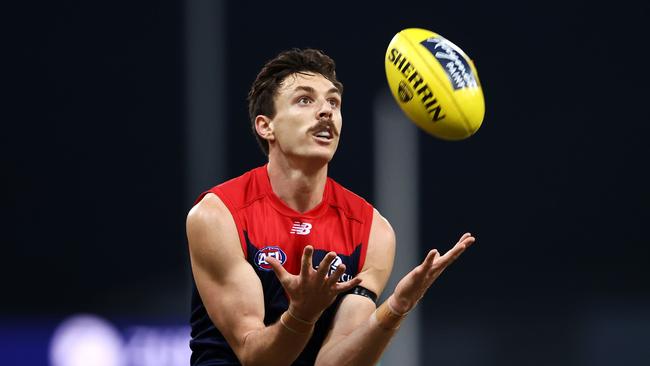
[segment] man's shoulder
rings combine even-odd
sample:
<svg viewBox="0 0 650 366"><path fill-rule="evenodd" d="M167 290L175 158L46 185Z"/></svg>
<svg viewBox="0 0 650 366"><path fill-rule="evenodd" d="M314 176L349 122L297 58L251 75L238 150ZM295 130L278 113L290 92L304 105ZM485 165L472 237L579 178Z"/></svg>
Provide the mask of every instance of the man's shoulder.
<svg viewBox="0 0 650 366"><path fill-rule="evenodd" d="M264 165L248 171L239 176L230 179L224 182L214 186L200 195L195 203L197 203L210 192L218 196L228 207L233 208L240 207L250 200L253 200L264 194L264 189L259 183L259 170L264 169Z"/></svg>
<svg viewBox="0 0 650 366"><path fill-rule="evenodd" d="M264 166L260 166L252 169L236 177L230 179L213 187L213 189L218 188L222 190L241 190L247 188L251 184L255 182L260 170L265 168Z"/></svg>
<svg viewBox="0 0 650 366"><path fill-rule="evenodd" d="M329 196L330 204L343 210L347 216L363 221L368 218L368 215L372 216L373 206L366 200L358 194L353 192L337 182L333 179L328 177L330 187L330 194Z"/></svg>
<svg viewBox="0 0 650 366"><path fill-rule="evenodd" d="M362 203L369 204L362 196L352 191L336 181L332 178L328 176L328 180L331 186L331 190L335 197L335 198L342 199L350 200L356 202Z"/></svg>

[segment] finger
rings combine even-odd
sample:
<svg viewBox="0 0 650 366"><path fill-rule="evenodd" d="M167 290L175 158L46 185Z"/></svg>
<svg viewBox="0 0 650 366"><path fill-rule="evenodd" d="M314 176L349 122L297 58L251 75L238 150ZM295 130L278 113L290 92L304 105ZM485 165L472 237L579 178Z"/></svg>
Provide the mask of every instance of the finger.
<svg viewBox="0 0 650 366"><path fill-rule="evenodd" d="M342 276L346 269L345 264L340 264L332 274L328 277L326 285L330 287L338 282L339 278Z"/></svg>
<svg viewBox="0 0 650 366"><path fill-rule="evenodd" d="M466 243L466 248L470 247L470 246L476 242L476 238L474 236L470 235L468 237L464 239Z"/></svg>
<svg viewBox="0 0 650 366"><path fill-rule="evenodd" d="M436 251L434 257L433 263L434 263L439 260L441 256L440 252ZM436 264L432 265L435 266L435 265Z"/></svg>
<svg viewBox="0 0 650 366"><path fill-rule="evenodd" d="M284 280L290 275L282 265L276 258L271 257L267 257L266 260L271 266L273 271L278 279L279 279L281 283L284 283Z"/></svg>
<svg viewBox="0 0 650 366"><path fill-rule="evenodd" d="M475 237L469 236L458 242L455 246L442 256L438 262L445 267L452 263L475 241Z"/></svg>
<svg viewBox="0 0 650 366"><path fill-rule="evenodd" d="M464 233L456 244L464 242L466 248L470 246L475 242L475 238L473 237L471 233ZM469 241L467 240L471 238L471 240Z"/></svg>
<svg viewBox="0 0 650 366"><path fill-rule="evenodd" d="M336 257L337 256L335 252L329 252L323 259L319 264L318 273L319 278L325 278L327 274L332 263Z"/></svg>
<svg viewBox="0 0 650 366"><path fill-rule="evenodd" d="M471 236L471 233L467 232L468 233L464 233L458 241L459 242L463 241L465 238L466 240L466 238Z"/></svg>
<svg viewBox="0 0 650 366"><path fill-rule="evenodd" d="M428 268L432 267L435 261L440 255L437 249L433 249L428 252L428 253L423 262L422 265Z"/></svg>
<svg viewBox="0 0 650 366"><path fill-rule="evenodd" d="M334 286L334 290L336 293L340 293L345 292L357 286L362 282L361 278L356 277L348 281L340 283L338 283Z"/></svg>
<svg viewBox="0 0 650 366"><path fill-rule="evenodd" d="M433 256L433 261L427 268L426 266L425 276L425 280L428 281L433 277L434 278L436 277L436 273L440 271L441 266L439 263L441 257L440 253L436 250Z"/></svg>
<svg viewBox="0 0 650 366"><path fill-rule="evenodd" d="M301 270L300 275L303 277L307 276L313 268L312 267L313 247L309 245L307 245L304 249L301 264Z"/></svg>
<svg viewBox="0 0 650 366"><path fill-rule="evenodd" d="M446 266L450 264L463 253L467 246L462 243L464 242L460 242L455 245L455 246L442 256L438 262L443 265Z"/></svg>

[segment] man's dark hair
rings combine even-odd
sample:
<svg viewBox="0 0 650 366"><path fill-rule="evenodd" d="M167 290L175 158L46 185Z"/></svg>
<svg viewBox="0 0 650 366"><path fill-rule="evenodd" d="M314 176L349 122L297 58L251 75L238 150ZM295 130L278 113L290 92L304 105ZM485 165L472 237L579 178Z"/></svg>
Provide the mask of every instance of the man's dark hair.
<svg viewBox="0 0 650 366"><path fill-rule="evenodd" d="M297 73L313 73L321 75L333 83L338 90L343 94L343 84L336 79L335 61L318 49L301 49L295 48L282 52L266 63L251 86L248 96L249 115L252 125L252 130L263 152L268 156L269 146L267 141L260 137L255 128L255 119L257 115L263 115L273 118L276 112L274 102L274 97L282 82L287 76Z"/></svg>

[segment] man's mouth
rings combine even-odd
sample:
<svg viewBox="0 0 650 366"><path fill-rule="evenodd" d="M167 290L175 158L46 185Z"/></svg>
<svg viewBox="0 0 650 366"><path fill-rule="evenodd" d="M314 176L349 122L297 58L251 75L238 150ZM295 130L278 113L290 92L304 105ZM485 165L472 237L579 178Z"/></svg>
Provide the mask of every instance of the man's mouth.
<svg viewBox="0 0 650 366"><path fill-rule="evenodd" d="M313 127L311 132L313 136L319 139L326 141L332 140L338 134L335 126L332 120L322 118L317 125Z"/></svg>
<svg viewBox="0 0 650 366"><path fill-rule="evenodd" d="M328 128L324 128L326 129L320 129L314 132L313 135L314 136L318 138L325 139L329 140L333 138L333 135L330 129Z"/></svg>

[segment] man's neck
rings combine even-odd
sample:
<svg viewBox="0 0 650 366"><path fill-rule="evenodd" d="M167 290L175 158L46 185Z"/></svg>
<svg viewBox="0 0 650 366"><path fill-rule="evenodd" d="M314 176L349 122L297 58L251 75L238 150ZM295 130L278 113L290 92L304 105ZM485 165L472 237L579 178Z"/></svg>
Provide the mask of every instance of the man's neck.
<svg viewBox="0 0 650 366"><path fill-rule="evenodd" d="M327 178L327 163L314 165L314 162L298 162L287 159L270 157L267 168L268 174L273 192L289 207L301 213L307 212L317 206L322 200Z"/></svg>

